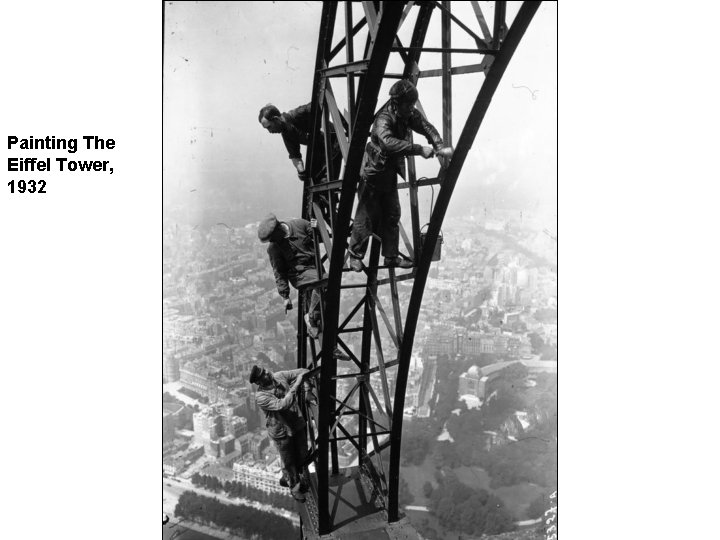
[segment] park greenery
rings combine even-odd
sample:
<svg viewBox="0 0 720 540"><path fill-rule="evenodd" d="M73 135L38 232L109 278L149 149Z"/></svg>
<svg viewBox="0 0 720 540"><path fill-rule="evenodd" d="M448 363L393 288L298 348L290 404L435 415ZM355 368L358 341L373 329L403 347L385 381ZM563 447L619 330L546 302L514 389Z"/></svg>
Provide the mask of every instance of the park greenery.
<svg viewBox="0 0 720 540"><path fill-rule="evenodd" d="M163 397L162 399L163 403L173 403L184 404L182 401L168 392L163 392Z"/></svg>
<svg viewBox="0 0 720 540"><path fill-rule="evenodd" d="M222 491L226 493L228 497L235 498L244 498L273 506L277 508L281 508L293 511L295 510L295 503L289 493L268 493L264 491L236 481L227 481L223 482L214 476L196 473L191 478L192 484L218 493Z"/></svg>
<svg viewBox="0 0 720 540"><path fill-rule="evenodd" d="M402 462L404 466L420 466L430 457L437 470L446 475L461 466L482 467L489 475L491 488L515 485L526 482L553 490L557 484L557 377L552 374L541 373L530 376L526 367L518 362L505 368L491 384L491 397L480 410L468 409L458 398L458 376L469 368L477 359L459 359L455 361L441 356L438 360L437 387L437 401L433 418L413 420L404 424ZM449 504L434 504L433 511L441 522L452 523L448 516L457 516L457 511ZM534 418L531 427L524 431L515 418L515 411L525 411ZM432 500L442 498L442 491L427 482L423 487L424 496ZM516 440L491 441L489 432L498 432L513 430ZM444 428L447 430L454 442L436 440ZM496 527L494 516L490 523L493 531Z"/></svg>
<svg viewBox="0 0 720 540"><path fill-rule="evenodd" d="M436 444L434 456L440 466L456 467L461 465L482 467L491 477L491 487L508 486L526 482L548 487L556 486L557 468L557 378L553 375L541 373L534 376L535 386L527 386L527 369L519 363L507 367L494 385L496 396L488 402L482 411L466 410L457 415L449 417L446 426L455 443ZM521 430L517 435L517 440L489 447L485 444L486 432L497 432L512 418L515 411L526 411L537 416L539 421L527 430Z"/></svg>
<svg viewBox="0 0 720 540"><path fill-rule="evenodd" d="M557 506L557 494L555 491L554 497L551 499L552 492L549 490L542 493L535 498L530 504L526 512L527 518L534 519L543 517L548 510L553 506Z"/></svg>
<svg viewBox="0 0 720 540"><path fill-rule="evenodd" d="M412 504L414 501L414 497L405 479L401 476L399 479L399 486L398 499L399 505L404 506Z"/></svg>
<svg viewBox="0 0 720 540"><path fill-rule="evenodd" d="M255 536L270 540L282 540L299 537L299 529L293 525L289 519L245 506L224 504L217 499L203 496L191 491L186 491L181 494L174 511L175 516L206 524L210 524L230 531L239 536L248 538Z"/></svg>
<svg viewBox="0 0 720 540"><path fill-rule="evenodd" d="M440 524L446 528L473 535L487 534L491 535L514 530L513 518L499 498L490 494L485 490L476 490L465 485L450 471L443 471L442 475L437 475L438 487L433 490L430 497L430 509L438 518Z"/></svg>
<svg viewBox="0 0 720 540"><path fill-rule="evenodd" d="M536 333L530 333L528 336L530 340L533 354L540 354L541 360L556 361L558 360L557 353L557 346L549 343L546 344L544 340Z"/></svg>

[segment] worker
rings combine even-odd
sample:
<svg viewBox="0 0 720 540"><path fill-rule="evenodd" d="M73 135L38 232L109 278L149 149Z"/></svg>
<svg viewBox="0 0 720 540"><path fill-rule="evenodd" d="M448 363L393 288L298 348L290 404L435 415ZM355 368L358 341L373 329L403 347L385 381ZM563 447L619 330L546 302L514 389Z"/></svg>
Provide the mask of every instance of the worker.
<svg viewBox="0 0 720 540"><path fill-rule="evenodd" d="M290 219L280 222L272 212L261 221L258 230L258 237L261 242L269 244L267 251L273 270L278 293L284 299L286 312L294 307L290 298L290 283L296 289L318 280L318 273L315 265L313 229L317 226L316 220ZM320 294L317 288L304 290L305 308L304 319L308 333L313 339L319 336L320 309Z"/></svg>
<svg viewBox="0 0 720 540"><path fill-rule="evenodd" d="M405 156L416 155L427 159L435 155L444 159L452 158L452 147L445 147L442 139L436 129L415 106L419 95L414 83L403 79L395 83L390 90L390 99L376 114L371 131L370 140L366 146L360 184L358 190L359 200L354 219L353 228L348 250L350 267L358 273L364 269L362 261L366 252L369 236L374 232L380 234L385 267L412 268L413 261L399 252L399 224L401 212L397 186L397 175L405 176ZM422 134L432 146L424 146L412 143L412 131Z"/></svg>
<svg viewBox="0 0 720 540"><path fill-rule="evenodd" d="M312 406L317 402L307 377L308 370L301 369L273 372L254 364L250 374L250 383L258 386L255 396L256 404L265 413L267 433L276 446L283 465L284 477L293 497L303 503L308 487L303 477L303 466L307 453L306 423L300 409L300 402L304 399L307 404ZM304 385L304 398L299 392L301 385Z"/></svg>
<svg viewBox="0 0 720 540"><path fill-rule="evenodd" d="M290 284L297 289L318 280L318 274L315 266L313 229L317 228L317 220L291 219L280 221L271 213L259 223L258 237L261 242L269 244L267 251L273 270L278 293L284 299L286 312L294 308L290 297ZM322 342L320 302L321 296L318 287L304 289L304 299L305 313L303 319L310 337ZM350 360L350 357L343 353L335 343L332 356L337 360Z"/></svg>
<svg viewBox="0 0 720 540"><path fill-rule="evenodd" d="M308 177L300 150L300 146L310 144L313 121L311 114L311 104L309 103L282 114L275 105L269 104L260 109L258 119L261 124L268 132L281 134L290 158L301 181L305 181ZM315 144L316 153L313 159L313 168L311 176L316 183L327 179L325 168L325 147L321 130ZM331 135L331 153L334 179L339 178L342 157L334 126L329 123Z"/></svg>

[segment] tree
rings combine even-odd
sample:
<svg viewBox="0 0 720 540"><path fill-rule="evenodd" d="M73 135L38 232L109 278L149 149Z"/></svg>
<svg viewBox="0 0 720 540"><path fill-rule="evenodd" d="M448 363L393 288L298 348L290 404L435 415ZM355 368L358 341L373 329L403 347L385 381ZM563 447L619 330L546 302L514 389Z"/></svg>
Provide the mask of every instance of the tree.
<svg viewBox="0 0 720 540"><path fill-rule="evenodd" d="M168 392L163 392L163 403L182 403L180 400Z"/></svg>
<svg viewBox="0 0 720 540"><path fill-rule="evenodd" d="M541 517L550 505L549 494L544 492L534 499L530 504L526 510L526 516L530 519L535 519Z"/></svg>
<svg viewBox="0 0 720 540"><path fill-rule="evenodd" d="M266 539L281 540L298 537L299 530L287 519L242 505L226 505L216 499L203 496L187 490L180 497L175 509L175 515L202 522L211 522L220 527L229 529L239 536L252 538L254 536Z"/></svg>
<svg viewBox="0 0 720 540"><path fill-rule="evenodd" d="M528 368L520 362L515 362L502 369L500 372L502 379L511 383L517 385L525 381L529 373Z"/></svg>
<svg viewBox="0 0 720 540"><path fill-rule="evenodd" d="M540 335L534 332L528 334L528 337L530 340L533 355L534 354L540 354L544 345L545 345L544 341Z"/></svg>
<svg viewBox="0 0 720 540"><path fill-rule="evenodd" d="M411 504L414 500L414 497L411 492L407 483L404 478L400 477L399 484L398 503L403 506Z"/></svg>
<svg viewBox="0 0 720 540"><path fill-rule="evenodd" d="M488 510L487 516L485 522L484 532L491 535L514 530L515 528L512 517L505 508L501 500L495 496L491 496L485 506Z"/></svg>
<svg viewBox="0 0 720 540"><path fill-rule="evenodd" d="M454 468L460 466L462 463L453 444L447 441L443 441L436 444L433 456L433 458L436 464L441 467L445 467Z"/></svg>
<svg viewBox="0 0 720 540"><path fill-rule="evenodd" d="M426 481L423 486L423 493L426 498L428 498L432 495L433 489L433 488L432 484L428 481Z"/></svg>
<svg viewBox="0 0 720 540"><path fill-rule="evenodd" d="M431 511L438 519L441 525L449 529L475 535L493 532L493 534L513 530L513 518L504 507L502 501L484 490L475 490L460 482L454 473L448 472L438 486L432 493L429 506Z"/></svg>
<svg viewBox="0 0 720 540"><path fill-rule="evenodd" d="M430 449L432 441L432 437L428 432L429 423L418 420L414 420L405 424L403 431L403 442L402 465L422 465Z"/></svg>

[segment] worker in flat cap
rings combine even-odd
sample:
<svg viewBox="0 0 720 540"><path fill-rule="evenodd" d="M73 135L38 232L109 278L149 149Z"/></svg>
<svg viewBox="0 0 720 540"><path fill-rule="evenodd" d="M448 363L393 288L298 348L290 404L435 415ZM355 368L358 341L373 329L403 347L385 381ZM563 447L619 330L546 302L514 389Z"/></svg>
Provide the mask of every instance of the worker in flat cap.
<svg viewBox="0 0 720 540"><path fill-rule="evenodd" d="M284 299L286 312L294 307L290 298L290 284L297 289L318 279L318 273L315 265L313 229L317 226L316 220L290 219L280 222L275 215L271 213L261 221L258 230L258 237L261 242L269 244L267 251L273 270L278 293ZM304 319L309 335L316 339L319 334L320 312L320 294L317 288L305 291L304 303L306 308Z"/></svg>
<svg viewBox="0 0 720 540"><path fill-rule="evenodd" d="M366 146L360 185L358 189L359 200L354 219L353 228L348 250L350 267L357 272L364 270L362 261L366 251L369 237L374 231L380 234L385 266L408 268L413 267L413 261L399 253L399 224L401 212L397 186L397 175L405 177L405 156L420 156L427 159L435 155L448 160L453 154L452 147L446 147L436 128L428 122L422 112L415 108L419 95L415 85L410 81L404 79L396 82L390 89L390 100L376 113L369 141ZM431 146L412 144L412 130L423 135Z"/></svg>
<svg viewBox="0 0 720 540"><path fill-rule="evenodd" d="M290 487L292 496L300 502L304 502L308 487L303 477L302 468L307 452L306 422L302 414L300 405L303 400L309 405L313 406L316 402L308 376L308 370L302 369L272 372L260 366L254 365L250 375L250 383L258 386L255 396L256 404L265 413L267 433L274 442L280 455L283 466L285 483Z"/></svg>
<svg viewBox="0 0 720 540"><path fill-rule="evenodd" d="M313 157L312 172L308 175L301 153L301 145L310 145L313 120L311 113L311 104L309 103L283 113L274 104L268 104L260 109L258 120L263 127L270 133L281 134L290 159L297 172L299 180L304 181L311 176L317 182L327 179L324 144L316 144L317 154ZM332 123L328 123L330 136L330 142L333 179L337 179L339 175L342 161L342 155L335 131L335 127ZM322 130L316 134L316 141L322 142L323 138ZM343 126L346 130L348 126Z"/></svg>
<svg viewBox="0 0 720 540"><path fill-rule="evenodd" d="M313 231L317 226L317 220L291 219L280 221L272 212L260 222L258 229L258 237L261 242L269 244L267 251L273 270L278 293L284 299L286 312L294 307L290 298L290 284L297 289L318 279L314 255L314 236ZM318 287L303 291L305 308L304 321L309 335L322 341L320 304L321 298ZM337 360L351 360L348 356L342 352L336 344L333 350L333 357Z"/></svg>

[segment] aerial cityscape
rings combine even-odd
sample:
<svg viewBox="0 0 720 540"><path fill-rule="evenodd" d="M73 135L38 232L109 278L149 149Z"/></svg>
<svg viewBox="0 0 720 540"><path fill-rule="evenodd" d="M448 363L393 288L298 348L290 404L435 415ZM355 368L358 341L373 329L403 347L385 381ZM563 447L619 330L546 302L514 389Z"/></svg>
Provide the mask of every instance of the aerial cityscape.
<svg viewBox="0 0 720 540"><path fill-rule="evenodd" d="M549 498L556 487L557 276L555 236L526 212L494 209L490 214L478 207L478 216L446 220L442 257L431 270L417 332L405 403L401 504L420 533L427 538L445 538L452 534L497 533L533 525L552 504ZM249 381L251 366L261 362L277 371L296 368L297 318L285 312L277 293L264 246L257 241L256 223L218 224L205 230L168 222L164 229L163 256L163 476L164 512L174 514L185 491L233 505L245 504L276 515L278 527L299 525L289 489L278 484L282 476L280 456L265 431L262 413L255 407L254 388ZM450 502L463 493L461 500L497 498L502 511L472 517L487 505L463 506ZM351 448L339 448L340 466L350 466Z"/></svg>

